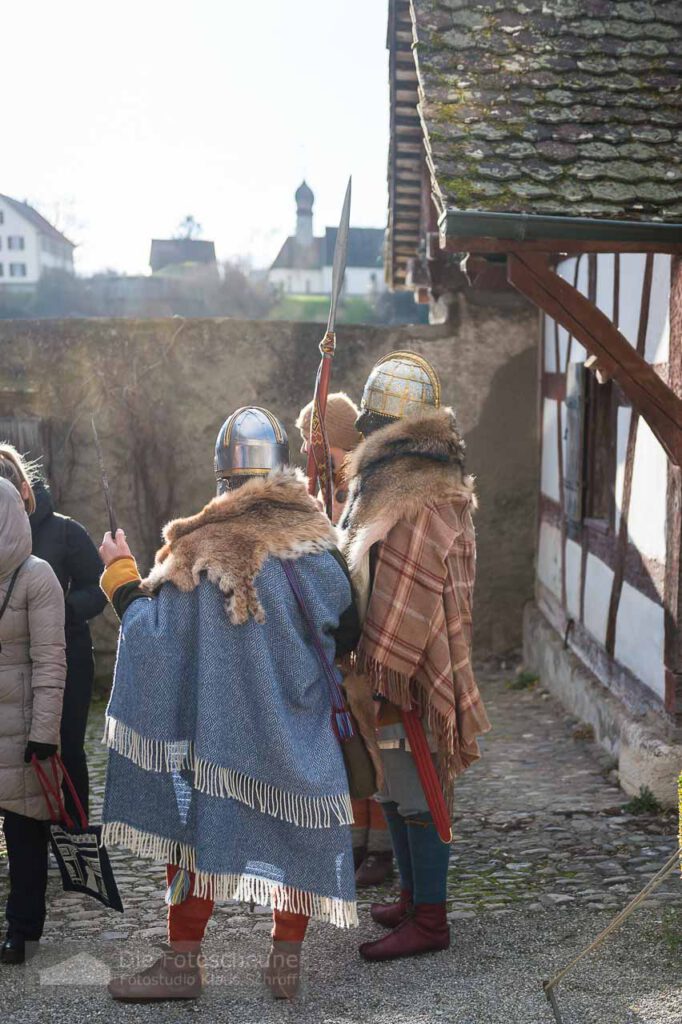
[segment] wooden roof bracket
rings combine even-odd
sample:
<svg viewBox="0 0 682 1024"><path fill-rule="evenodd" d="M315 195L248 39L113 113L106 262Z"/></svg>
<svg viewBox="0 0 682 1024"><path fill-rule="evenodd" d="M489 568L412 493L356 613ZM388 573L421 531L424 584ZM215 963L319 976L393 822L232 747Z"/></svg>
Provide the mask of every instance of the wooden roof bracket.
<svg viewBox="0 0 682 1024"><path fill-rule="evenodd" d="M510 284L556 322L560 324L598 360L600 368L617 382L634 407L645 420L675 466L682 466L682 400L671 389L601 311L577 289L557 275L550 267L548 254L517 251L507 255L507 273Z"/></svg>

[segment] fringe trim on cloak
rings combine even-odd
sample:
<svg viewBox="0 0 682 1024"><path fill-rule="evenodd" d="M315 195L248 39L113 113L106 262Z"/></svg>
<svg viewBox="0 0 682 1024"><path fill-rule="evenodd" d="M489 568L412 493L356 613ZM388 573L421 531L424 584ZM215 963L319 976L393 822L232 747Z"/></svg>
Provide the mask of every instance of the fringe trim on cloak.
<svg viewBox="0 0 682 1024"><path fill-rule="evenodd" d="M194 771L194 789L211 796L234 799L253 809L297 826L308 828L329 828L338 825L352 825L354 817L349 794L345 793L320 797L309 797L283 790L245 774L196 757L193 744L188 741L164 741L149 739L113 717L107 716L103 743L145 770L153 772Z"/></svg>
<svg viewBox="0 0 682 1024"><path fill-rule="evenodd" d="M252 901L260 905L306 915L341 928L350 928L358 925L357 906L355 902L331 898L283 885L273 880L250 874L216 874L196 870L195 851L191 846L150 833L144 832L122 822L106 822L102 827L102 845L123 845L139 856L184 868L195 873L194 895L202 899Z"/></svg>

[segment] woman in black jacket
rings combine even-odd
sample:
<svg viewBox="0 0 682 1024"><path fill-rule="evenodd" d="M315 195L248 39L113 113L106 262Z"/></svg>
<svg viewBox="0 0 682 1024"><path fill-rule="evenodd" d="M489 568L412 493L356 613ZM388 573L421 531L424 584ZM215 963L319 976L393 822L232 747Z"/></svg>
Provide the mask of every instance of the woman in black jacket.
<svg viewBox="0 0 682 1024"><path fill-rule="evenodd" d="M61 752L64 763L87 814L89 798L89 778L84 746L86 728L94 677L94 660L91 636L88 621L101 613L106 605L106 598L98 585L103 566L96 548L84 527L76 521L55 512L52 497L46 485L40 481L33 485L36 507L30 518L33 540L33 554L49 563L60 581L65 595L66 618L65 624L67 671L61 730ZM70 795L65 787L65 803L72 817L75 812Z"/></svg>

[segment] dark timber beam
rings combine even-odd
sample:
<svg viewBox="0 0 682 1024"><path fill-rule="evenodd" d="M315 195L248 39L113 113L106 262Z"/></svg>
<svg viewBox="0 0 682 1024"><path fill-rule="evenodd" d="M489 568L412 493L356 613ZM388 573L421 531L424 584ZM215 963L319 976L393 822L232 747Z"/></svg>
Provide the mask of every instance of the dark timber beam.
<svg viewBox="0 0 682 1024"><path fill-rule="evenodd" d="M560 324L592 354L597 357L601 369L616 380L633 406L646 421L675 466L682 466L682 401L661 379L652 368L603 313L579 291L551 270L546 256L525 252L508 254L508 281L520 292L556 322Z"/></svg>
<svg viewBox="0 0 682 1024"><path fill-rule="evenodd" d="M637 252L682 253L682 224L650 221L634 221L513 213L508 214L469 210L464 211L450 208L444 211L439 218L440 245L448 251L480 253L515 252L573 253L588 252Z"/></svg>

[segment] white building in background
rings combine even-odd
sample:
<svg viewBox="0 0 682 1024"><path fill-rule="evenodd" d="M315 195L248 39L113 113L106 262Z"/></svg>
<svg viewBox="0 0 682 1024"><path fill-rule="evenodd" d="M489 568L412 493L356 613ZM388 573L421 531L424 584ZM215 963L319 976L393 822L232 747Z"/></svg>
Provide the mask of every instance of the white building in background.
<svg viewBox="0 0 682 1024"><path fill-rule="evenodd" d="M332 270L337 228L327 227L323 236L315 237L313 231L313 216L314 194L304 180L295 193L296 209L296 234L286 239L268 274L269 281L287 293L327 295L331 293ZM345 281L345 295L366 296L385 290L383 264L384 228L358 228L350 227Z"/></svg>
<svg viewBox="0 0 682 1024"><path fill-rule="evenodd" d="M31 206L0 193L0 287L24 288L35 285L45 272L56 270L74 273L73 251L76 246Z"/></svg>

